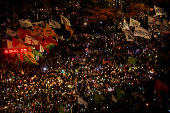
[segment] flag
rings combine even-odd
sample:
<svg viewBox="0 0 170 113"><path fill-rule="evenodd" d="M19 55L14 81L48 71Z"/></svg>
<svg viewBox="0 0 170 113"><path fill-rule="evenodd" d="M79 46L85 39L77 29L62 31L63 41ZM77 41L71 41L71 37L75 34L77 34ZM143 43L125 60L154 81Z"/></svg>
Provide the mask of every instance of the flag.
<svg viewBox="0 0 170 113"><path fill-rule="evenodd" d="M115 102L116 104L117 102L117 100L113 94L112 93L112 97L111 100Z"/></svg>
<svg viewBox="0 0 170 113"><path fill-rule="evenodd" d="M31 61L24 53L23 56L24 61L28 63L29 64L33 65L35 63L31 62ZM22 54L22 53L21 52L21 54Z"/></svg>
<svg viewBox="0 0 170 113"><path fill-rule="evenodd" d="M46 28L44 28L43 31L43 35L45 35L53 37L58 37L58 35L53 31L55 30L50 27Z"/></svg>
<svg viewBox="0 0 170 113"><path fill-rule="evenodd" d="M13 42L9 40L7 40L7 48L13 48Z"/></svg>
<svg viewBox="0 0 170 113"><path fill-rule="evenodd" d="M34 31L28 30L29 31L29 35L35 38L38 42L38 43L42 44L42 42L43 34L42 37L38 37L36 33Z"/></svg>
<svg viewBox="0 0 170 113"><path fill-rule="evenodd" d="M128 56L128 63L131 64L136 64L136 61L138 61L138 59L134 57Z"/></svg>
<svg viewBox="0 0 170 113"><path fill-rule="evenodd" d="M166 12L164 12L164 9L154 5L155 12L157 16L162 16L163 14L166 18L167 16Z"/></svg>
<svg viewBox="0 0 170 113"><path fill-rule="evenodd" d="M140 26L140 22L138 22L138 21L131 18L130 17L130 21L129 26L135 27L136 26Z"/></svg>
<svg viewBox="0 0 170 113"><path fill-rule="evenodd" d="M67 18L62 15L60 15L61 20L61 24L65 24L65 23L69 26L71 26L70 22Z"/></svg>
<svg viewBox="0 0 170 113"><path fill-rule="evenodd" d="M98 104L102 102L107 100L106 97L102 96L104 95L99 94L96 92L94 93L95 99L95 104Z"/></svg>
<svg viewBox="0 0 170 113"><path fill-rule="evenodd" d="M42 46L44 49L45 50L49 53L49 50L53 48L54 48L55 44L47 40L43 40L43 42Z"/></svg>
<svg viewBox="0 0 170 113"><path fill-rule="evenodd" d="M49 26L52 28L57 28L61 29L61 26L58 22L52 21L49 19Z"/></svg>
<svg viewBox="0 0 170 113"><path fill-rule="evenodd" d="M59 106L60 110L60 113L68 113L68 112L65 107L60 104Z"/></svg>
<svg viewBox="0 0 170 113"><path fill-rule="evenodd" d="M31 34L41 38L43 38L43 28L42 28L38 26L34 26L34 31L29 33L31 33Z"/></svg>
<svg viewBox="0 0 170 113"><path fill-rule="evenodd" d="M127 24L126 19L124 19L123 22L123 28L121 29L125 30L129 30L130 29L128 23Z"/></svg>
<svg viewBox="0 0 170 113"><path fill-rule="evenodd" d="M35 59L34 54L30 52L25 52L24 54L28 60L29 59L31 62L31 63L36 64L38 64Z"/></svg>
<svg viewBox="0 0 170 113"><path fill-rule="evenodd" d="M43 57L43 56L39 51L35 50L33 50L33 54L36 56L38 56Z"/></svg>
<svg viewBox="0 0 170 113"><path fill-rule="evenodd" d="M44 49L40 43L40 47L39 52L44 52Z"/></svg>
<svg viewBox="0 0 170 113"><path fill-rule="evenodd" d="M18 43L18 39L16 38L12 38L12 43L13 41L12 45L13 43L13 47L17 47Z"/></svg>
<svg viewBox="0 0 170 113"><path fill-rule="evenodd" d="M78 94L78 104L81 104L79 105L83 104L85 107L86 108L87 108L87 104L88 105L86 101L84 101L81 97L80 98Z"/></svg>
<svg viewBox="0 0 170 113"><path fill-rule="evenodd" d="M38 45L38 41L32 37L27 35L26 35L25 39L25 43L32 45Z"/></svg>
<svg viewBox="0 0 170 113"><path fill-rule="evenodd" d="M6 28L6 34L12 37L15 37L17 33L11 29L10 28Z"/></svg>
<svg viewBox="0 0 170 113"><path fill-rule="evenodd" d="M134 36L136 36L143 37L147 39L151 39L151 33L150 33L145 29L139 26L140 27L136 26L134 32Z"/></svg>
<svg viewBox="0 0 170 113"><path fill-rule="evenodd" d="M127 30L124 30L127 42L128 41L134 41L134 37L130 32L130 31L126 29Z"/></svg>
<svg viewBox="0 0 170 113"><path fill-rule="evenodd" d="M156 79L156 88L157 90L161 90L165 92L168 92L169 90L169 86L165 83L158 79Z"/></svg>
<svg viewBox="0 0 170 113"><path fill-rule="evenodd" d="M58 43L53 37L45 35L44 34L43 39L44 39L55 44L57 47L58 45Z"/></svg>
<svg viewBox="0 0 170 113"><path fill-rule="evenodd" d="M129 100L131 103L132 101L124 91L125 90L123 90L118 87L116 87L117 96L117 100Z"/></svg>
<svg viewBox="0 0 170 113"><path fill-rule="evenodd" d="M19 20L19 23L21 27L33 27L32 23L27 19L28 20Z"/></svg>
<svg viewBox="0 0 170 113"><path fill-rule="evenodd" d="M71 36L73 35L73 31L65 22L65 29L69 31Z"/></svg>
<svg viewBox="0 0 170 113"><path fill-rule="evenodd" d="M25 38L26 33L25 32L22 28L19 28L17 31L17 37L21 39Z"/></svg>

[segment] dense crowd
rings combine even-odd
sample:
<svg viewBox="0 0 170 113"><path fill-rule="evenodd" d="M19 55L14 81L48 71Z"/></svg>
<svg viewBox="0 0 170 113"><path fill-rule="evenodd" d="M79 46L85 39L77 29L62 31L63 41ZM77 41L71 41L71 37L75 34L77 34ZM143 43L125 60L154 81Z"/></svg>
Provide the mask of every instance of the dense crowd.
<svg viewBox="0 0 170 113"><path fill-rule="evenodd" d="M60 104L64 106L68 112L77 113L77 112L96 113L104 113L108 112L113 113L124 113L129 112L133 113L137 112L141 113L145 112L150 113L159 112L163 113L168 112L169 99L168 94L160 91L163 99L161 101L158 94L154 92L154 86L156 78L158 78L169 72L169 37L162 35L157 38L152 37L151 41L143 38L139 38L134 42L127 42L124 37L123 34L119 35L115 32L111 33L104 33L100 35L80 34L70 37L65 35L63 40L58 39L58 46L52 49L48 55L45 51L43 54L44 58L40 58L39 65L30 65L17 59L4 58L1 63L0 96L0 112L30 112L34 113L47 112L56 113L60 111L59 106ZM123 89L125 91L132 101L124 100L119 101L116 103L111 100L112 94L117 98L116 87ZM99 104L95 104L94 92L104 95L108 100ZM78 95L89 104L86 108L77 102ZM132 56L140 59L134 64L128 64L128 56Z"/></svg>

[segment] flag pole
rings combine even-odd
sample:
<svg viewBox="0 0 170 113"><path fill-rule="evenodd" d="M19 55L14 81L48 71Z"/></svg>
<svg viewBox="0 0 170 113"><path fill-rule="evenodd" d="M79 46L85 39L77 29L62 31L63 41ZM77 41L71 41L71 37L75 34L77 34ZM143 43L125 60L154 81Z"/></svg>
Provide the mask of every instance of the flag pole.
<svg viewBox="0 0 170 113"><path fill-rule="evenodd" d="M122 0L121 1L121 15L122 27L123 29L123 18L122 5Z"/></svg>
<svg viewBox="0 0 170 113"><path fill-rule="evenodd" d="M122 24L123 22L123 17L122 12L123 14L122 9L122 0L121 1L121 14Z"/></svg>

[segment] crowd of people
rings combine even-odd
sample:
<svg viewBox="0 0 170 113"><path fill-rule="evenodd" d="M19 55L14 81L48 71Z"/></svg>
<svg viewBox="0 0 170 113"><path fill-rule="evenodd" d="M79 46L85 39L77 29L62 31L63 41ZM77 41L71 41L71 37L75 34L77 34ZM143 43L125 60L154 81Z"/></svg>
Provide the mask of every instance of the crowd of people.
<svg viewBox="0 0 170 113"><path fill-rule="evenodd" d="M59 105L63 105L66 109L66 112L78 113L82 112L91 113L104 113L108 112L113 113L124 113L129 112L133 113L138 112L145 112L149 113L160 112L164 113L168 111L169 99L168 94L160 91L163 99L161 100L158 94L154 92L154 88L155 80L160 77L169 72L169 37L162 35L156 39L152 38L150 41L143 38L139 38L135 41L139 44L132 42L127 42L123 34L119 35L115 32L111 33L106 33L101 35L95 34L80 34L72 36L64 36L63 40L58 39L58 47L53 48L48 55L45 51L43 54L45 56L38 61L39 65L30 65L17 59L17 57L9 58L4 58L1 63L0 96L0 112L28 112L37 113L45 112L56 113L60 112L61 113ZM125 91L132 101L124 100L118 100L118 103L111 100L113 94L117 98L116 87L118 87ZM95 91L107 98L106 102L101 102L100 104L96 104L94 95ZM139 60L134 64L128 64L128 56L136 57ZM78 96L80 97L88 103L87 108L83 105L78 104Z"/></svg>
<svg viewBox="0 0 170 113"><path fill-rule="evenodd" d="M160 79L168 84L167 76L170 72L170 60L169 62L170 54L170 40L169 35L158 34L157 37L152 36L151 40L145 39L141 37L137 37L135 41L127 42L121 28L118 29L120 22L113 22L111 17L105 22L98 22L90 23L90 25L81 27L86 19L83 14L79 17L76 15L70 15L70 19L74 19L70 22L77 23L71 27L77 32L71 37L68 31L63 30L64 25L61 25L61 29L57 32L58 36L63 35L63 38L57 40L59 45L51 49L49 53L45 52L41 54L45 57L38 60L39 65L31 65L21 61L17 58L17 54L13 57L5 57L1 54L0 71L0 112L5 113L5 112L18 113L26 112L27 113L62 113L60 105L65 106L65 112L74 113L82 113L80 112L89 113L128 113L126 112L135 113L153 113L157 112L162 113L170 112L169 101L169 94L162 91L155 91L154 86L156 83L156 79ZM124 90L131 100L119 100L116 102L111 99L113 94L117 99L117 88ZM95 103L95 92L107 98L106 101L99 103ZM88 103L87 107L78 103L78 96ZM139 59L134 63L128 62L129 55L130 57ZM54 12L55 17L53 19L60 21L60 14ZM142 23L143 27L147 27L147 17Z"/></svg>

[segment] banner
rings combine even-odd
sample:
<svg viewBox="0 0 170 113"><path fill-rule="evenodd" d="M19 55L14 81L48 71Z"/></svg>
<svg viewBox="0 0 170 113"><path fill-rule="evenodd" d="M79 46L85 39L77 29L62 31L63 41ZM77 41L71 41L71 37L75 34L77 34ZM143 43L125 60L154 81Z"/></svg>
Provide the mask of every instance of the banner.
<svg viewBox="0 0 170 113"><path fill-rule="evenodd" d="M12 37L15 37L17 33L11 29L10 28L6 28L6 34Z"/></svg>
<svg viewBox="0 0 170 113"><path fill-rule="evenodd" d="M130 17L130 21L129 26L136 27L136 26L140 26L140 22L138 22L138 21L131 18Z"/></svg>
<svg viewBox="0 0 170 113"><path fill-rule="evenodd" d="M33 27L32 23L30 21L26 20L19 20L19 23L21 27Z"/></svg>
<svg viewBox="0 0 170 113"><path fill-rule="evenodd" d="M32 45L38 45L38 41L33 38L33 37L26 35L25 39L25 43Z"/></svg>
<svg viewBox="0 0 170 113"><path fill-rule="evenodd" d="M81 98L80 98L78 94L78 104L82 105L80 104L82 104L86 107L84 108L88 108L87 105L88 105L86 101L85 101Z"/></svg>
<svg viewBox="0 0 170 113"><path fill-rule="evenodd" d="M162 16L163 14L166 18L167 16L166 12L164 12L163 8L161 8L157 6L154 5L155 12L157 16Z"/></svg>
<svg viewBox="0 0 170 113"><path fill-rule="evenodd" d="M134 32L134 36L136 36L143 37L147 39L151 39L151 33L150 33L145 29L139 26L140 27L136 26Z"/></svg>
<svg viewBox="0 0 170 113"><path fill-rule="evenodd" d="M71 26L70 22L67 18L62 15L60 15L61 20L61 24L65 24L65 23L69 26Z"/></svg>
<svg viewBox="0 0 170 113"><path fill-rule="evenodd" d="M61 26L58 22L52 21L49 19L49 26L53 28L57 28L61 29Z"/></svg>

